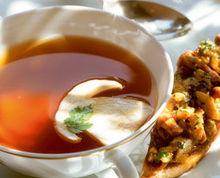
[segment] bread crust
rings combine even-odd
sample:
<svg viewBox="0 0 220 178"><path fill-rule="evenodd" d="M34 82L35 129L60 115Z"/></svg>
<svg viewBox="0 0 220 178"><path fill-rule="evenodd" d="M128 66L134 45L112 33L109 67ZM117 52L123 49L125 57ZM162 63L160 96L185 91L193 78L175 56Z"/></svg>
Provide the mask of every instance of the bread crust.
<svg viewBox="0 0 220 178"><path fill-rule="evenodd" d="M184 173L188 171L197 165L200 160L204 157L208 150L210 146L210 144L202 148L201 148L188 156L184 163L174 164L169 165L164 168L151 165L149 162L145 161L145 163L143 169L142 177L140 178L175 178L180 176Z"/></svg>

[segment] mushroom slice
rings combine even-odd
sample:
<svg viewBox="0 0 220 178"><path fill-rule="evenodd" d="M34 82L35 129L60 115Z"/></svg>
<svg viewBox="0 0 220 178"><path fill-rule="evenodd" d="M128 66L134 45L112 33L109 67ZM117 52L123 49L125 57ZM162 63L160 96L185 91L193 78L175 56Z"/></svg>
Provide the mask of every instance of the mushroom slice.
<svg viewBox="0 0 220 178"><path fill-rule="evenodd" d="M123 89L123 85L117 81L112 80L100 79L94 79L82 83L76 86L65 96L61 102L55 117L56 122L55 123L56 130L63 136L67 139L75 143L81 141L81 138L76 134L85 130L98 139L104 144L108 145L116 142L127 137L141 127L153 110L147 103L135 99L107 97L98 97L90 98L97 94L106 90L115 89ZM88 111L90 111L89 118L87 118ZM67 123L67 118L69 119L69 123ZM83 118L86 117L87 119Z"/></svg>
<svg viewBox="0 0 220 178"><path fill-rule="evenodd" d="M218 99L216 99L214 100L214 98L205 93L200 91L196 91L196 95L198 99L200 102L204 103L204 106L203 107L206 113L208 118L213 120L220 121L220 114L218 110ZM216 100L216 103L215 101Z"/></svg>
<svg viewBox="0 0 220 178"><path fill-rule="evenodd" d="M74 142L78 142L82 139L69 130L65 125L65 120L68 116L71 110L78 107L82 108L87 106L91 106L92 110L92 114L89 118L89 122L93 125L87 129L87 133L88 132L99 140L106 145L112 144L123 139L127 137L133 133L141 127L146 121L148 117L152 114L153 110L151 106L144 102L135 99L127 98L102 97L92 98L84 98L80 100L75 100L73 95L68 95L62 101L58 110L55 117L56 121L56 128L60 134L61 134L66 138Z"/></svg>

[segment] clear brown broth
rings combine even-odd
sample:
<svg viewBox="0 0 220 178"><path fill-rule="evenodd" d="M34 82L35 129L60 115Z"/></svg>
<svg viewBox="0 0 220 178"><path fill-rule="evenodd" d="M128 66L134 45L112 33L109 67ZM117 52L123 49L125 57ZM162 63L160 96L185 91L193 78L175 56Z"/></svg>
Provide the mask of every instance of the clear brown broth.
<svg viewBox="0 0 220 178"><path fill-rule="evenodd" d="M97 96L106 96L123 97L128 96L137 97L150 103L153 107L156 106L157 96L156 86L153 79L145 66L136 56L124 49L111 43L97 39L82 37L65 36L65 37L48 40L32 40L9 48L7 53L1 55L0 60L5 62L0 69L0 145L24 151L40 153L67 153L87 150L103 146L100 142L85 132L79 134L82 139L81 143L72 143L64 139L58 134L54 128L54 115L61 100L70 89L75 85L89 79L98 78L119 78L124 82L125 88L121 91L114 90L101 93Z"/></svg>

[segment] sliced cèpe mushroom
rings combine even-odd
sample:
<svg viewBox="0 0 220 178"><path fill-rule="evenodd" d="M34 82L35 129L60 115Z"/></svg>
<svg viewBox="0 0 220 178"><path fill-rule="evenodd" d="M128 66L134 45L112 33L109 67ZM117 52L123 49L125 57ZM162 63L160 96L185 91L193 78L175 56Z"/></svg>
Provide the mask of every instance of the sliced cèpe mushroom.
<svg viewBox="0 0 220 178"><path fill-rule="evenodd" d="M92 79L94 80L89 80L79 84L74 87L74 88L67 94L73 96L77 96L87 98L93 97L95 95L104 91L114 89L118 89L122 90L123 89L123 85L119 82L115 80L99 79Z"/></svg>
<svg viewBox="0 0 220 178"><path fill-rule="evenodd" d="M123 85L117 81L111 80L99 79L101 80L96 79L84 82L76 86L65 96L61 102L57 112L55 116L55 126L58 132L67 139L75 143L80 142L81 138L75 134L68 130L63 121L69 116L69 113L73 108L86 106L91 105L93 109L93 112L89 120L92 125L92 127L86 130L88 132L99 140L106 145L114 143L125 138L134 132L141 127L153 111L152 107L145 102L134 99L128 98L104 97L98 97L90 98L93 96L103 91L113 89L123 89Z"/></svg>

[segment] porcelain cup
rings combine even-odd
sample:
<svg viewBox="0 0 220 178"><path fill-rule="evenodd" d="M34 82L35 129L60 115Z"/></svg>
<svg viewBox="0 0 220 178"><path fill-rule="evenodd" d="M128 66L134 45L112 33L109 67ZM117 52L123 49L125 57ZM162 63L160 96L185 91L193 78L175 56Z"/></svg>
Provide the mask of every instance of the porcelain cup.
<svg viewBox="0 0 220 178"><path fill-rule="evenodd" d="M76 153L54 154L43 154L20 151L0 146L0 161L14 170L30 176L50 178L72 178L81 177L97 173L108 168L113 167L117 169L117 173L120 178L138 178L139 176L133 163L128 156L138 145L142 144L143 140L149 135L151 129L157 118L163 109L167 100L171 93L173 82L173 73L171 61L168 55L161 45L144 29L135 23L123 17L117 16L100 10L77 6L55 6L53 7L41 8L6 17L0 22L0 53L5 53L9 47L32 39L53 38L60 36L71 35L76 35L96 38L108 41L118 45L130 51L139 57L148 68L156 82L158 93L157 104L154 115L138 130L129 137L114 144L91 150ZM0 61L2 63L5 61Z"/></svg>

